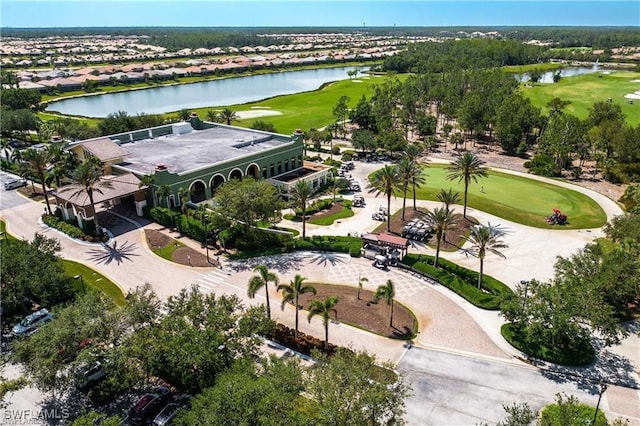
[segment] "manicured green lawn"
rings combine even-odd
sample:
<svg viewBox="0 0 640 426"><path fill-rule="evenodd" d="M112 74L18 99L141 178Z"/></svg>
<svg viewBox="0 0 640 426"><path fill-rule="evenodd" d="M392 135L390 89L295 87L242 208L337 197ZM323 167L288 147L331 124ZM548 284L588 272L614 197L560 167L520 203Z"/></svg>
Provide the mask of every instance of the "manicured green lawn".
<svg viewBox="0 0 640 426"><path fill-rule="evenodd" d="M316 225L327 226L333 224L335 220L351 217L354 215L353 211L349 208L343 207L341 210L329 216L318 218L308 220L307 224L308 223Z"/></svg>
<svg viewBox="0 0 640 426"><path fill-rule="evenodd" d="M173 261L172 255L175 250L180 247L185 246L181 242L172 239L169 244L161 248L152 248L152 251L157 255L161 257L166 260Z"/></svg>
<svg viewBox="0 0 640 426"><path fill-rule="evenodd" d="M126 305L126 300L124 295L120 288L114 283L103 275L84 265L74 261L68 260L63 260L63 262L66 274L72 277L78 275L82 276L86 291L89 292L101 291L107 296L112 299L117 306L122 306ZM77 292L82 292L82 283L78 280L74 280L74 287Z"/></svg>
<svg viewBox="0 0 640 426"><path fill-rule="evenodd" d="M332 110L342 95L350 97L349 107L354 108L363 94L369 99L373 94L374 86L383 82L386 77L359 75L353 81L349 79L335 82L319 90L275 97L262 101L230 106L230 108L237 112L250 110L254 107L262 107L281 112L282 115L267 116L256 118L251 118L235 121L231 124L248 128L255 120L261 120L272 123L280 134L291 134L297 129L307 130L311 128L321 128L335 121ZM195 110L201 118L206 119L208 110L218 110L223 108L222 106L201 108ZM400 75L396 77L401 81L406 79L406 75Z"/></svg>
<svg viewBox="0 0 640 426"><path fill-rule="evenodd" d="M473 211L469 212L469 208L476 209L518 223L538 228L559 229L580 229L601 227L606 223L606 215L597 203L585 195L573 190L523 177L493 171L489 171L489 177L479 179L478 183L470 183L468 195L468 215L473 216ZM436 201L436 195L442 188L446 189L450 188L459 192L462 204L464 185L456 180L452 181L446 179L447 173L444 165L429 165L423 172L426 176L426 184L417 190L417 198ZM551 215L554 208L558 208L568 216L568 224L563 226L547 224L543 217ZM399 192L395 195L401 198L402 194Z"/></svg>
<svg viewBox="0 0 640 426"><path fill-rule="evenodd" d="M606 101L610 97L613 103L619 105L626 116L627 123L632 126L640 125L640 100L634 100L634 105L630 105L624 95L640 90L640 82L631 82L635 80L640 80L640 73L624 71L612 71L608 74L596 73L563 78L557 83L540 83L531 88L521 84L520 91L531 100L534 105L542 108L543 113L547 113L546 103L555 97L571 102L564 111L582 119L587 118L589 109L596 101Z"/></svg>

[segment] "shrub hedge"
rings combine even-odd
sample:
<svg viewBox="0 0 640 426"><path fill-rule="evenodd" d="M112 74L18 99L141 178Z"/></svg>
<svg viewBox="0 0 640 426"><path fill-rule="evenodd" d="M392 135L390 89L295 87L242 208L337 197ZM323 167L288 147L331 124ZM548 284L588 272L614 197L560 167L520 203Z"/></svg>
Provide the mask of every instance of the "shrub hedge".
<svg viewBox="0 0 640 426"><path fill-rule="evenodd" d="M87 241L93 242L108 241L108 235L98 236L87 235L83 230L76 226L72 224L63 221L59 219L54 215L43 214L42 219L43 223L64 233L72 238Z"/></svg>
<svg viewBox="0 0 640 426"><path fill-rule="evenodd" d="M300 331L297 338L295 338L295 330L288 327L278 322L275 327L267 337L272 340L296 351L310 356L313 350L317 350L329 355L334 354L337 349L336 345L329 343L328 347L328 351L325 350L324 341L317 338L311 335L308 335Z"/></svg>
<svg viewBox="0 0 640 426"><path fill-rule="evenodd" d="M433 261L433 257L424 255L410 254L403 259L402 263L414 271L432 278L462 297L474 305L482 309L493 310L499 310L501 301L504 294L512 292L510 288L503 283L485 274L483 276L483 287L485 291L477 288L478 273L462 267L444 259L438 259L438 269L432 265Z"/></svg>
<svg viewBox="0 0 640 426"><path fill-rule="evenodd" d="M358 237L338 236L317 236L307 237L303 239L297 239L293 241L295 250L320 250L334 252L348 253L352 257L361 257L362 240Z"/></svg>

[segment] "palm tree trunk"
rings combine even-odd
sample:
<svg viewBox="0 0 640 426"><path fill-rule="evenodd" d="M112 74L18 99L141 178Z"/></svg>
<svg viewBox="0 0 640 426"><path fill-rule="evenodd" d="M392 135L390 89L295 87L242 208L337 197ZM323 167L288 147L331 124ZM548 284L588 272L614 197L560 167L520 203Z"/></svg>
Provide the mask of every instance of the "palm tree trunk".
<svg viewBox="0 0 640 426"><path fill-rule="evenodd" d="M302 238L304 239L306 235L306 203L305 201L305 206L303 207L302 216L302 222L303 226L302 233Z"/></svg>
<svg viewBox="0 0 640 426"><path fill-rule="evenodd" d="M266 281L265 284L266 302L266 307L268 319L271 320L270 301L268 287L268 281Z"/></svg>
<svg viewBox="0 0 640 426"><path fill-rule="evenodd" d="M42 189L48 213L50 214L51 216L52 212L50 205L46 188L45 179L44 175L39 176L39 177L41 181Z"/></svg>
<svg viewBox="0 0 640 426"><path fill-rule="evenodd" d="M298 315L299 311L298 296L296 296L295 301L295 327L294 338L297 339L298 337Z"/></svg>
<svg viewBox="0 0 640 426"><path fill-rule="evenodd" d="M328 318L326 322L325 320L325 346L325 352L328 352L329 345L328 338L328 329L329 323Z"/></svg>
<svg viewBox="0 0 640 426"><path fill-rule="evenodd" d="M480 258L480 269L478 279L478 289L481 289L482 284L483 270L483 258Z"/></svg>
<svg viewBox="0 0 640 426"><path fill-rule="evenodd" d="M439 258L440 245L441 241L441 237L440 235L437 239L436 254L434 260L434 267L437 267L438 262Z"/></svg>
<svg viewBox="0 0 640 426"><path fill-rule="evenodd" d="M390 232L390 205L391 195L388 196L387 215L387 232Z"/></svg>
<svg viewBox="0 0 640 426"><path fill-rule="evenodd" d="M413 200L413 208L415 212L417 210L416 203L416 188L415 181L412 182Z"/></svg>
<svg viewBox="0 0 640 426"><path fill-rule="evenodd" d="M393 319L394 305L394 301L395 300L391 299L391 306L390 323L391 328L393 325Z"/></svg>
<svg viewBox="0 0 640 426"><path fill-rule="evenodd" d="M408 185L405 185L404 188L403 204L402 211L402 221L406 220L405 219L405 212L406 200L406 196L408 188Z"/></svg>
<svg viewBox="0 0 640 426"><path fill-rule="evenodd" d="M465 182L464 199L463 217L466 219L467 202L468 188L468 184L469 183Z"/></svg>
<svg viewBox="0 0 640 426"><path fill-rule="evenodd" d="M96 212L93 196L92 191L88 191L88 195L90 200L90 203L94 213L94 217L95 231L97 232L99 228L99 224L97 216L97 210Z"/></svg>

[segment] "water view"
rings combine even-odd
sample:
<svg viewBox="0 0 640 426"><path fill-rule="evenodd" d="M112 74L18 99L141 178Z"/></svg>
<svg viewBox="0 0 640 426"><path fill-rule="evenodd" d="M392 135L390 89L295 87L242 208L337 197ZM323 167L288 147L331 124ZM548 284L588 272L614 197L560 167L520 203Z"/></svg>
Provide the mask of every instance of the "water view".
<svg viewBox="0 0 640 426"><path fill-rule="evenodd" d="M596 63L591 67L569 67L560 69L561 73L561 77L568 77L592 73L596 72L601 71ZM548 71L543 73L538 83L553 83L553 74L557 71ZM515 75L519 82L526 82L530 80L530 75L526 73L525 74Z"/></svg>
<svg viewBox="0 0 640 426"><path fill-rule="evenodd" d="M188 84L160 87L124 92L82 97L63 100L50 103L47 110L59 112L63 114L93 117L104 117L121 109L132 115L139 113L164 113L189 108L231 105L257 101L276 96L315 90L325 83L349 78L347 72L356 69L365 70L369 68L353 67L337 67L275 73L224 79Z"/></svg>

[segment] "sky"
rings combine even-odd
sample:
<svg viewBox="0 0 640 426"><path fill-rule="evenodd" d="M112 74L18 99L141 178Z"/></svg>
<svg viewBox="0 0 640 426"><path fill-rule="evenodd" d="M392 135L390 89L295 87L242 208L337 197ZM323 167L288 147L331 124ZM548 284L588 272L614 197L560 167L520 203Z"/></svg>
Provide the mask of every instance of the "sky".
<svg viewBox="0 0 640 426"><path fill-rule="evenodd" d="M286 27L295 26L338 27L415 26L640 26L640 0L610 1L571 0L548 1L506 0L501 1L457 0L442 1L432 0L397 1L389 0L334 1L306 0L273 1L269 0L237 0L233 1L213 0L186 1L142 0L131 1L125 0L80 0L64 1L0 0L0 26L5 27L99 27L168 26L245 27L255 26Z"/></svg>

